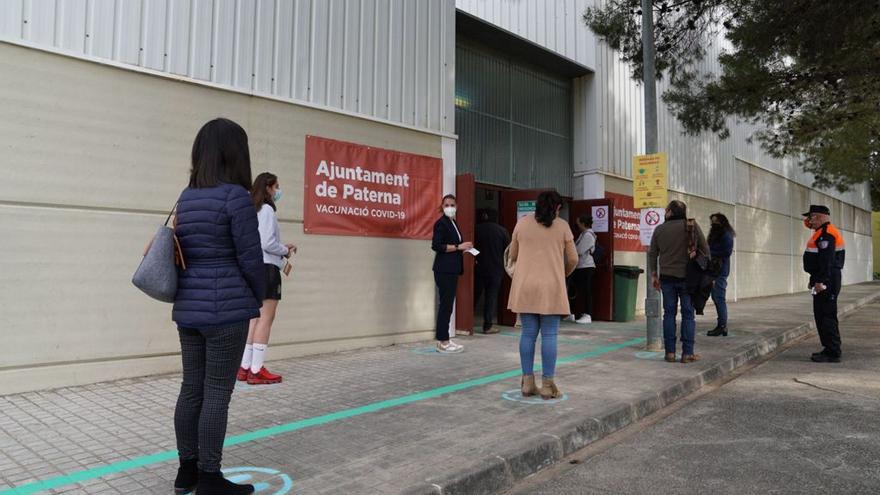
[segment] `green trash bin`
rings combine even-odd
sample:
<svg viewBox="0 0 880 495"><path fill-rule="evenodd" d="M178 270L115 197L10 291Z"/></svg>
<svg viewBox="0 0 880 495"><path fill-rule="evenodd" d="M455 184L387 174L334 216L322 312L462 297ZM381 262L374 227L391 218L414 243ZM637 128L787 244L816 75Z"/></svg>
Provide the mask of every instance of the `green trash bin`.
<svg viewBox="0 0 880 495"><path fill-rule="evenodd" d="M640 275L644 270L637 266L616 265L614 268L614 283L613 316L614 321L619 322L627 322L635 319L635 314L636 300Z"/></svg>

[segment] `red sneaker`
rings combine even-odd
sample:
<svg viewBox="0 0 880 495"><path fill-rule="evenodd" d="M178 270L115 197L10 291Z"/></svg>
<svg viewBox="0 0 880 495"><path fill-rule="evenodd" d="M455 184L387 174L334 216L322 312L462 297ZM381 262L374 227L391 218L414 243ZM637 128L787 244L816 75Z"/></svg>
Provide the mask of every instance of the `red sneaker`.
<svg viewBox="0 0 880 495"><path fill-rule="evenodd" d="M247 383L250 385L269 384L282 383L282 376L270 373L265 367L262 367L258 373L249 372L247 378Z"/></svg>
<svg viewBox="0 0 880 495"><path fill-rule="evenodd" d="M237 373L237 381L247 381L249 372L249 370L244 368L240 368Z"/></svg>

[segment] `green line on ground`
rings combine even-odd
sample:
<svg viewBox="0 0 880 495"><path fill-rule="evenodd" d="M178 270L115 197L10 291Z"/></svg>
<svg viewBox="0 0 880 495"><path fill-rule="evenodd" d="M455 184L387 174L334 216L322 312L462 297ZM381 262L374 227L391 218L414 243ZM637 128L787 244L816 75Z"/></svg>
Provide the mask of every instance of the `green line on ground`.
<svg viewBox="0 0 880 495"><path fill-rule="evenodd" d="M232 446L337 421L433 398L512 378L519 376L521 371L519 369L491 375L408 395L327 414L266 428L243 434L229 437L224 442L224 446ZM177 454L174 450L161 452L132 459L25 484L0 491L0 495L27 495L59 487L176 459ZM644 342L646 338L637 338L625 342L601 347L594 350L558 359L556 364L566 364L601 355ZM535 371L540 371L541 367L536 365Z"/></svg>

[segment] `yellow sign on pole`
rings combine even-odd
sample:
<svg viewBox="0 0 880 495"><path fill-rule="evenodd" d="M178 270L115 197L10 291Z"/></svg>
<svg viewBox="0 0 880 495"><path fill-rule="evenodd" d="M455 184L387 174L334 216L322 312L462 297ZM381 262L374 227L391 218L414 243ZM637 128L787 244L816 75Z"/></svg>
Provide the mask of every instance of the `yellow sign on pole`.
<svg viewBox="0 0 880 495"><path fill-rule="evenodd" d="M646 155L636 155L633 159L633 175L634 205L636 209L662 207L667 206L668 197L667 180L667 157L666 152Z"/></svg>

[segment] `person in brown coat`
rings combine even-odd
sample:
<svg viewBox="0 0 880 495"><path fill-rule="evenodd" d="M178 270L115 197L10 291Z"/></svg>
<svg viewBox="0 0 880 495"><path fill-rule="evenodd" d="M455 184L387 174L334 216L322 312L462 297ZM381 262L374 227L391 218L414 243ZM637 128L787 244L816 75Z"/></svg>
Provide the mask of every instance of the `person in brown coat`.
<svg viewBox="0 0 880 495"><path fill-rule="evenodd" d="M522 332L520 340L520 356L523 375L521 383L523 397L538 394L533 372L535 345L538 333L542 335L542 385L540 393L543 399L558 398L561 394L554 381L557 352L557 336L561 318L570 313L565 280L575 269L578 259L572 232L566 221L557 218L563 202L561 198L554 190L540 193L537 200L535 214L524 217L518 222L514 230L510 246L509 257L515 264L508 305L508 309L518 314L522 322Z"/></svg>

